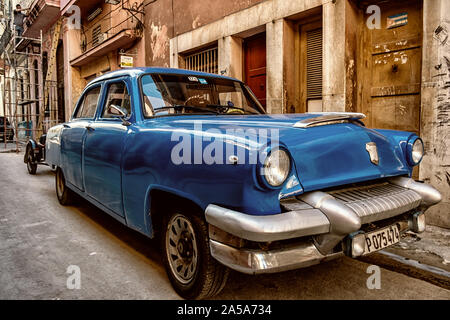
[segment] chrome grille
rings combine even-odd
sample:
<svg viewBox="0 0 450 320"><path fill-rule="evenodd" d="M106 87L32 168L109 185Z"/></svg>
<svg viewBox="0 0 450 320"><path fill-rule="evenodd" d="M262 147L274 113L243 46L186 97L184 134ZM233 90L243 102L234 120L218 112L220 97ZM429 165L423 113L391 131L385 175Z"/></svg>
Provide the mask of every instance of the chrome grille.
<svg viewBox="0 0 450 320"><path fill-rule="evenodd" d="M334 191L328 193L355 211L361 219L363 224L385 219L407 212L416 208L420 205L421 201L420 195L412 190L388 183L380 184Z"/></svg>

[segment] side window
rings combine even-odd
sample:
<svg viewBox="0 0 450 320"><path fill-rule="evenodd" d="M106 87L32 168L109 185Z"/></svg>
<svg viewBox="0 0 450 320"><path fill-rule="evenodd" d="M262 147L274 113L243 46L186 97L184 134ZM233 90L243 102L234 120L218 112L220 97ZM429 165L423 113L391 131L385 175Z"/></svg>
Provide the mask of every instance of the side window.
<svg viewBox="0 0 450 320"><path fill-rule="evenodd" d="M142 87L144 102L144 116L149 117L153 115L152 106L155 110L161 108L167 105L163 97L163 95L158 88L150 75L146 75L142 77Z"/></svg>
<svg viewBox="0 0 450 320"><path fill-rule="evenodd" d="M74 118L94 118L97 107L101 89L101 87L99 86L92 89L85 93L83 100Z"/></svg>
<svg viewBox="0 0 450 320"><path fill-rule="evenodd" d="M123 82L116 82L118 83L113 83L109 85L107 93L105 108L103 109L102 118L111 118L118 117L108 112L108 108L113 105L121 109L126 115L131 115L131 101L130 96L128 92L126 84Z"/></svg>

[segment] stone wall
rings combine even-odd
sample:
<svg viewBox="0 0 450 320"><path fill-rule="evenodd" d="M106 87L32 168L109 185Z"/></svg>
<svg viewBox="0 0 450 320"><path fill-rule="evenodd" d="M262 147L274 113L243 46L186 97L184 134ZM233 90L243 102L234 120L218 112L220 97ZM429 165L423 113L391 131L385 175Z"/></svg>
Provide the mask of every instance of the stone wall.
<svg viewBox="0 0 450 320"><path fill-rule="evenodd" d="M450 228L450 38L450 1L444 0L425 0L423 12L424 20L423 45L422 86L422 104L421 125L422 137L425 143L426 154L420 168L420 179L433 185L442 193L443 201L429 210L427 216L429 223L443 227Z"/></svg>

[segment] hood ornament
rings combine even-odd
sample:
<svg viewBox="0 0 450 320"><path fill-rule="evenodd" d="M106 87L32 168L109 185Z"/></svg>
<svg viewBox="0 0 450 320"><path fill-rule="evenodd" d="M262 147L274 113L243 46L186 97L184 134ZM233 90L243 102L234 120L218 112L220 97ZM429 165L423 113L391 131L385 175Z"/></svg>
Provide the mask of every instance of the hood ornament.
<svg viewBox="0 0 450 320"><path fill-rule="evenodd" d="M366 149L368 152L369 153L371 162L378 166L379 162L379 158L376 143L372 142L368 142L370 143L366 143Z"/></svg>

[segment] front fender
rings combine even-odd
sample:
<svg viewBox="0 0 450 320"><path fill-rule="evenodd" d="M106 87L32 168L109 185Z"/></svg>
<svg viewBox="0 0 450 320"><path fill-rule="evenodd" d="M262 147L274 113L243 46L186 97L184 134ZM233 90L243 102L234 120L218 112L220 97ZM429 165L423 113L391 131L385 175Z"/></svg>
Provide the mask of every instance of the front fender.
<svg viewBox="0 0 450 320"><path fill-rule="evenodd" d="M154 233L153 226L154 222L150 212L152 201L153 200L151 195L152 191L162 191L169 194L179 198L185 199L185 200L193 203L197 206L203 210L202 206L202 202L197 198L191 194L188 193L181 190L176 189L160 185L149 185L146 194L145 201L143 205L144 209L144 221L145 229L151 237Z"/></svg>

